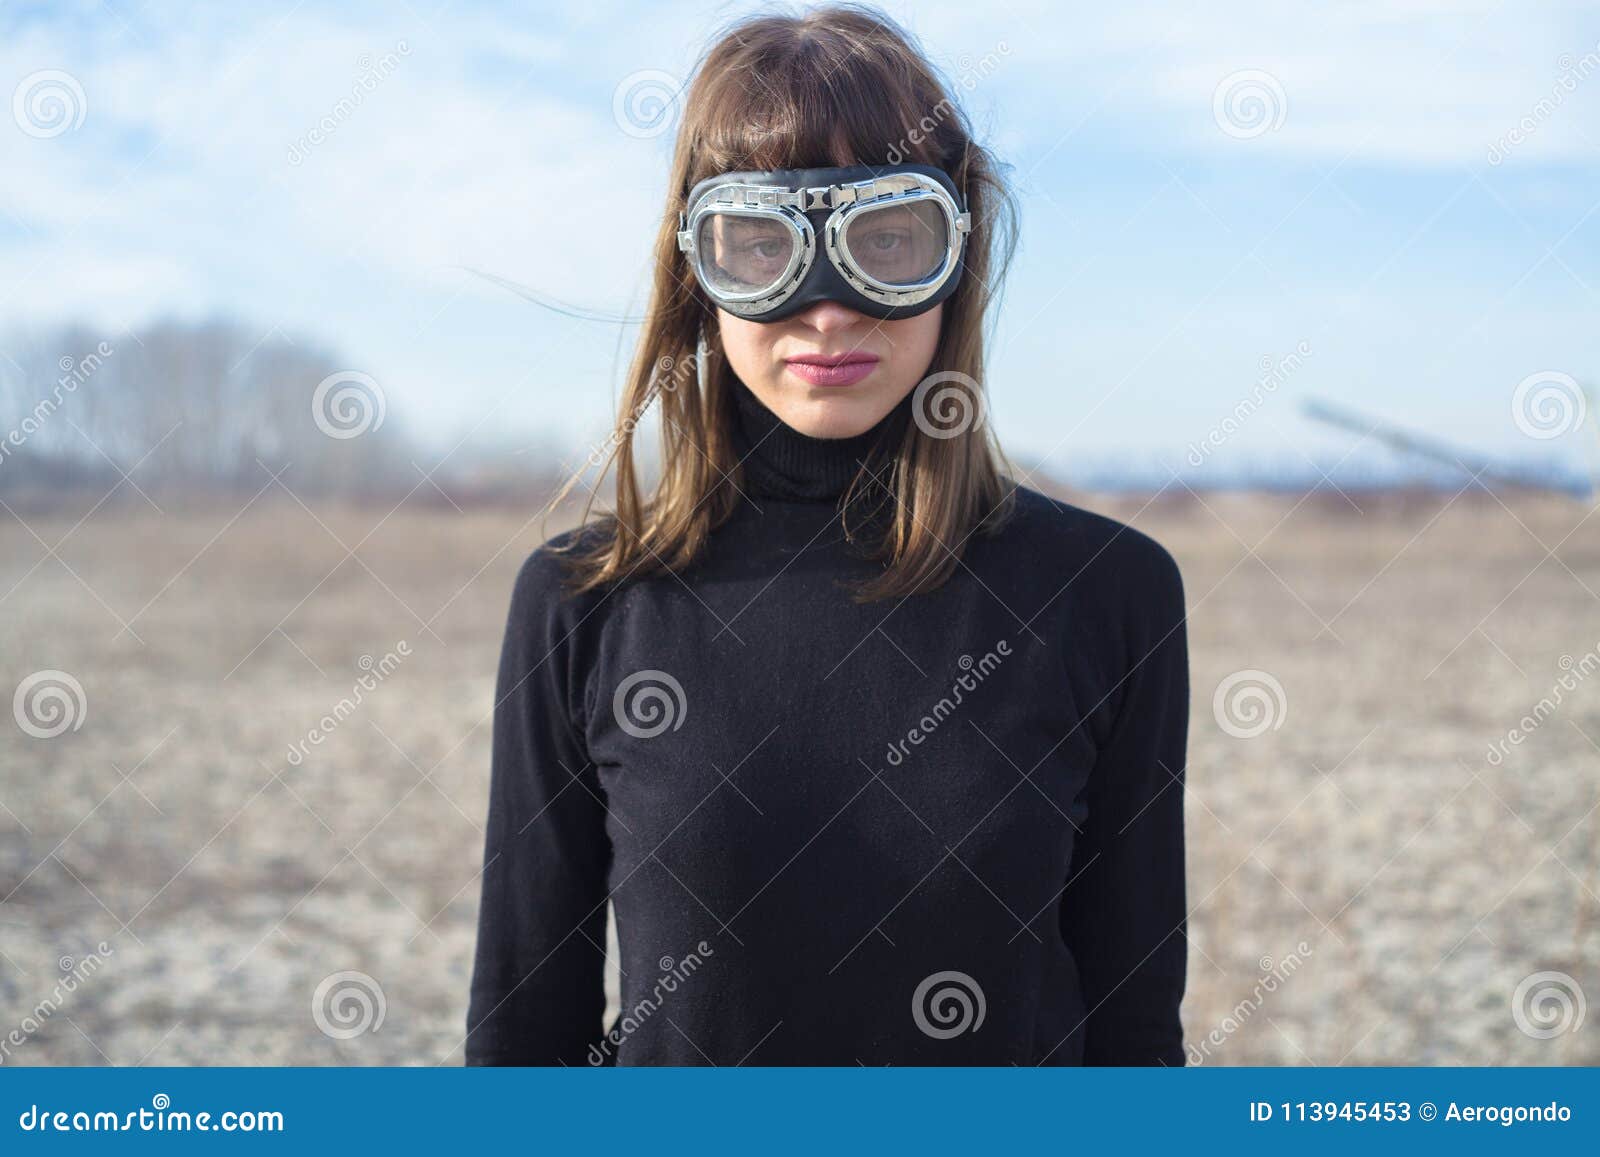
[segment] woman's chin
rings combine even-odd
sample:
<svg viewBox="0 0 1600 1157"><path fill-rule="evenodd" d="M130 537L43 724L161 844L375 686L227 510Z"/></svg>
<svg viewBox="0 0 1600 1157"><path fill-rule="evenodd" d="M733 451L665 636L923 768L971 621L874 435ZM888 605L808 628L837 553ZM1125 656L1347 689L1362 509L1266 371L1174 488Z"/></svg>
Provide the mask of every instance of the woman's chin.
<svg viewBox="0 0 1600 1157"><path fill-rule="evenodd" d="M883 397L881 391L859 388L807 387L802 391L794 391L775 412L785 424L807 436L825 439L838 439L852 437L864 433L878 423L893 407L895 399Z"/></svg>

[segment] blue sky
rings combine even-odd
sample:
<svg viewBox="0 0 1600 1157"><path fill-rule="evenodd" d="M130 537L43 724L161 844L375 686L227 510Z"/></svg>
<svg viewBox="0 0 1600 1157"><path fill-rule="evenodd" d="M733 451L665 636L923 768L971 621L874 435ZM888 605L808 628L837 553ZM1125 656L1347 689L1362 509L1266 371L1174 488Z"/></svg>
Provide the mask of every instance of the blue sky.
<svg viewBox="0 0 1600 1157"><path fill-rule="evenodd" d="M1302 399L1324 398L1492 453L1582 461L1596 427L1535 439L1514 419L1513 398L1530 375L1600 378L1600 6L1424 0L1394 2L1068 5L998 0L992 4L888 3L950 78L985 140L1009 163L1022 206L1022 244L998 323L989 381L992 420L1012 454L1069 476L1097 462L1181 463L1256 387L1264 366L1302 351L1293 369L1197 469L1221 472L1261 460L1331 461L1353 441L1302 416ZM383 384L390 411L435 448L490 435L519 445L573 447L603 436L631 329L551 315L461 271L474 265L593 309L639 309L671 138L618 119L618 86L682 80L708 37L747 5L602 3L543 9L467 3L153 5L107 0L85 5L0 3L0 94L14 97L0 140L0 330L84 319L112 337L160 317L237 316L263 335L313 339ZM41 74L66 74L70 125L62 130L23 98ZM319 143L307 134L375 70L383 73ZM1240 88L1264 97L1265 122L1225 99Z"/></svg>

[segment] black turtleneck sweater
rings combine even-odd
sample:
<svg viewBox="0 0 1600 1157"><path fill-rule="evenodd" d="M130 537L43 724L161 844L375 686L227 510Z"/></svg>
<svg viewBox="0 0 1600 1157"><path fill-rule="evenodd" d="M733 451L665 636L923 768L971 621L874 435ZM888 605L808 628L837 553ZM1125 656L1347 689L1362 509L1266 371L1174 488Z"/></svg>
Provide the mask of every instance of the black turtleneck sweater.
<svg viewBox="0 0 1600 1157"><path fill-rule="evenodd" d="M972 535L953 576L936 591L859 605L841 583L866 578L876 565L844 539L837 500L873 447L905 421L908 402L861 437L821 441L794 431L735 383L743 498L692 567L573 597L562 590L563 564L547 543L526 561L515 582L498 679L482 900L465 1051L467 1064L953 1065L1184 1064L1179 1013L1186 970L1183 787L1189 691L1181 575L1167 550L1131 527L1020 487L1015 512L997 533ZM621 1015L603 1025L606 901L614 905L621 953Z"/></svg>

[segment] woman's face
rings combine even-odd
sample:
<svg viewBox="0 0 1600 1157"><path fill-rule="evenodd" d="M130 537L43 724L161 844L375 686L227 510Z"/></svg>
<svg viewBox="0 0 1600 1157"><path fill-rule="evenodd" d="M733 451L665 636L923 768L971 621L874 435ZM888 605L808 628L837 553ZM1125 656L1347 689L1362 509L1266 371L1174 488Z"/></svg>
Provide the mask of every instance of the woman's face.
<svg viewBox="0 0 1600 1157"><path fill-rule="evenodd" d="M733 371L779 419L798 432L820 438L843 438L860 434L875 425L927 375L939 340L943 303L916 316L887 321L871 318L836 302L821 302L782 321L762 323L743 319L722 310L718 310L722 347Z"/></svg>

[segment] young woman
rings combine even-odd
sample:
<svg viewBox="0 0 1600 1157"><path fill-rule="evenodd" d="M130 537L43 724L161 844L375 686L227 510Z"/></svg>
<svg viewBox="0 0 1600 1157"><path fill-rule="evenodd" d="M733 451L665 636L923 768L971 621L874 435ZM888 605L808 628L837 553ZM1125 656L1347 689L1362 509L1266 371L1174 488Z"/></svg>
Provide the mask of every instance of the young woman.
<svg viewBox="0 0 1600 1157"><path fill-rule="evenodd" d="M1183 1064L1179 1007L1186 971L1183 792L1188 700L1184 594L1175 561L1148 536L1004 478L983 415L983 320L1008 249L1008 201L993 161L907 35L868 9L839 7L743 21L712 46L687 94L658 242L653 296L615 434L616 511L536 550L516 580L499 673L481 913L465 1050L467 1064ZM644 498L633 458L634 424L658 406L664 447L660 479ZM620 938L621 1014L603 1025L607 902Z"/></svg>

